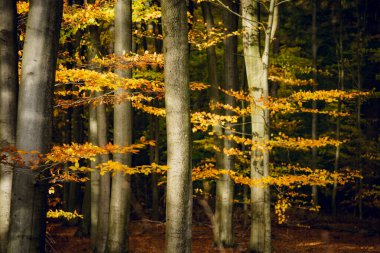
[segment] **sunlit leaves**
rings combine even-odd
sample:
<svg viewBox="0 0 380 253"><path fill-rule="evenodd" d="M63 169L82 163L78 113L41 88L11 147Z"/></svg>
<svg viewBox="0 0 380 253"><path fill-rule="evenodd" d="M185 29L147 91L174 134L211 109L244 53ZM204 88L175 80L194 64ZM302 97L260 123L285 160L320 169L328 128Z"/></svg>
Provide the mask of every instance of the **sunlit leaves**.
<svg viewBox="0 0 380 253"><path fill-rule="evenodd" d="M60 210L48 210L47 214L47 218L58 219L58 218L62 218L67 220L71 220L77 218L83 219L85 217L82 215L78 214L76 210L73 211L75 212L71 212Z"/></svg>

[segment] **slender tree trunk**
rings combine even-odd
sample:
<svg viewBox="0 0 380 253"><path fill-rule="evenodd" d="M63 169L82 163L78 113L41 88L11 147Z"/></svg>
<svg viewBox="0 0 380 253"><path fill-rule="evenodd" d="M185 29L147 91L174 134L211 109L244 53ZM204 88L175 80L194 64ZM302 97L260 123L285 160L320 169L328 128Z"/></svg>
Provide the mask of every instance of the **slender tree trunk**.
<svg viewBox="0 0 380 253"><path fill-rule="evenodd" d="M257 22L259 21L258 14L258 4L256 1L246 0L242 0L242 15L247 19L243 19L243 28L246 33L243 37L244 55L247 74L247 79L250 95L253 97L254 101L252 101L251 106L260 106L259 101L263 94L263 89L261 86L261 77L263 73L259 44L259 32ZM265 192L264 188L258 187L251 187L251 210L252 214L251 221L251 231L249 251L252 252L264 252L265 231L264 212L264 204ZM265 125L263 121L264 116L264 112L258 110L251 113L251 122L253 136L263 139L265 130ZM258 157L263 157L259 150L255 151L252 151L251 166L251 178L260 178L264 175L263 161Z"/></svg>
<svg viewBox="0 0 380 253"><path fill-rule="evenodd" d="M337 178L334 179L334 180L332 192L332 197L331 201L332 209L332 215L335 220L336 216L336 206L337 186ZM334 166L334 172L337 172L339 168L340 150L340 146L339 144L336 148ZM339 142L340 138L340 128L341 126L340 119L338 116L337 120L336 131L336 138ZM339 101L338 108L338 112L342 111L341 110L341 101Z"/></svg>
<svg viewBox="0 0 380 253"><path fill-rule="evenodd" d="M159 179L159 175L156 173L152 173L152 219L155 220L159 220L160 218L159 206L160 198L160 192L158 187ZM160 161L159 150L159 141L160 123L160 119L161 118L157 117L154 121L155 126L154 137L156 144L154 147L154 162L158 165ZM162 53L162 40L156 38L154 47L155 47L155 52L160 53ZM155 24L154 22L153 24L153 31L155 35L162 34L162 31L160 23ZM155 71L159 71L159 67L157 67ZM159 105L158 101L157 103L157 107Z"/></svg>
<svg viewBox="0 0 380 253"><path fill-rule="evenodd" d="M110 175L108 172L101 176L100 175L99 186L99 199L97 231L97 239L95 253L101 253L105 252L108 232L108 222L110 207ZM100 104L97 108L97 116L98 138L98 143L101 148L107 145L107 123L106 108L105 104ZM102 154L104 155L100 155L100 163L104 163L108 161L110 157L106 154ZM103 92L96 92L97 96L103 95Z"/></svg>
<svg viewBox="0 0 380 253"><path fill-rule="evenodd" d="M217 218L216 223L219 228L219 238L217 238L216 243L218 246L227 247L233 247L233 229L232 222L233 200L233 182L229 175L223 175L217 180L216 197L216 208ZM224 42L225 47L224 58L224 67L225 81L224 89L229 90L235 90L238 84L237 65L237 40L236 36L227 37ZM237 30L237 16L224 9L223 16L224 25L227 27L226 34L231 33ZM223 165L223 169L228 170L234 170L234 157L222 153ZM235 147L232 140L224 139L223 148L228 150ZM224 134L227 136L233 135L230 124L226 124ZM234 106L235 102L233 96L226 96L225 103ZM231 2L226 2L230 9L236 12L238 11L237 5ZM226 110L226 116L232 116L233 112Z"/></svg>
<svg viewBox="0 0 380 253"><path fill-rule="evenodd" d="M248 196L249 192L249 186L244 184L243 189L243 218L243 227L246 228L248 227L248 220L249 204L249 200ZM246 90L247 85L247 81L246 72L245 62L243 60L242 67L242 72L241 85L240 90L243 90L242 91ZM247 136L246 132L247 132L246 126L247 122L247 118L246 115L243 115L241 124L242 124L241 128L242 138L246 138ZM242 100L241 103L241 108L245 109L246 107L246 102ZM245 153L246 151L246 147L243 143L242 147L242 152Z"/></svg>
<svg viewBox="0 0 380 253"><path fill-rule="evenodd" d="M265 43L262 58L260 54L258 22L259 21L258 6L258 2L251 0L242 0L242 4L243 28L245 32L243 39L244 55L246 67L249 92L253 100L251 104L252 108L251 119L252 133L253 139L264 146L258 147L252 151L251 166L251 179L258 179L269 176L269 152L264 143L269 140L269 113L267 109L255 109L255 107L260 108L263 104L262 99L267 100L268 96L268 66L270 42L274 35L275 31L273 24L275 9L275 0L271 0L269 8L268 24L265 30ZM251 232L249 252L271 252L271 234L270 211L270 193L269 186L264 185L261 187L251 187L251 203L252 213Z"/></svg>
<svg viewBox="0 0 380 253"><path fill-rule="evenodd" d="M97 229L99 209L99 197L100 193L99 192L100 176L99 172L96 168L99 162L99 157L97 156L94 161L89 162L93 170L90 175L91 181L91 228L90 226L91 242L92 248L96 248ZM97 115L97 110L94 106L90 105L89 108L89 141L94 145L98 145L98 138Z"/></svg>
<svg viewBox="0 0 380 253"><path fill-rule="evenodd" d="M62 11L62 0L35 0L31 2L28 16L26 32L26 41L24 47L22 65L22 73L19 97L17 126L16 149L28 151L36 150L42 153L48 152L50 147L52 127L52 109L53 93L60 26ZM11 216L10 234L8 246L8 252L45 252L46 203L47 187L45 181L40 180L43 172L38 169L33 170L29 169L30 161L37 158L35 155L24 155L25 167L17 167L14 171L12 193Z"/></svg>
<svg viewBox="0 0 380 253"><path fill-rule="evenodd" d="M365 37L365 31L367 19L365 14L361 13L361 9L360 5L364 4L364 12L368 8L366 0L363 4L361 1L356 1L357 19L357 26L358 48L356 57L357 57L356 69L357 87L358 91L361 91L363 82L362 70L364 62L364 49L367 44ZM363 201L362 194L363 180L361 177L358 181L358 204L359 219L361 220L363 217ZM357 126L359 138L364 138L362 133L361 118L361 111L362 101L361 97L357 97ZM358 155L358 167L362 175L363 173L362 160L361 156L363 151L359 150Z"/></svg>
<svg viewBox="0 0 380 253"><path fill-rule="evenodd" d="M152 220L159 220L160 216L159 209L159 200L160 196L159 191L157 184L158 184L159 176L157 173L152 173ZM153 126L155 128L151 130L153 130L154 138L156 144L152 149L152 157L151 162L153 162L159 165L159 119L160 118L156 117L153 120ZM154 117L153 114L152 117Z"/></svg>
<svg viewBox="0 0 380 253"><path fill-rule="evenodd" d="M113 178L112 183L110 208L109 223L109 230L107 246L107 252L128 252L128 235L127 230L129 217L131 188L130 181L130 176L126 176L123 172L118 172ZM116 55L121 55L132 52L132 0L118 0L115 6L115 51ZM131 102L128 100L119 104L115 104L114 109L114 144L122 146L132 145L132 111ZM128 166L132 166L132 159L131 154L114 154L114 160ZM115 70L120 77L132 78L132 69L127 70ZM122 89L118 89L115 95L127 95L128 91Z"/></svg>
<svg viewBox="0 0 380 253"><path fill-rule="evenodd" d="M318 50L317 41L317 0L313 0L312 3L313 8L312 13L312 53L313 77L314 83L311 90L316 91L317 77L317 48ZM317 114L312 112L312 127L311 131L312 139L315 140L317 139ZM317 148L312 146L312 158L311 165L312 169L317 169ZM318 189L316 185L312 185L312 195L313 205L318 205ZM312 102L312 109L315 110L317 109L317 103L314 99Z"/></svg>
<svg viewBox="0 0 380 253"><path fill-rule="evenodd" d="M68 211L72 212L76 210L81 214L81 208L83 200L83 193L81 189L81 182L69 182L69 186L68 203L67 208L68 206ZM72 135L71 139L74 143L83 144L83 124L82 117L83 107L74 107L73 111L71 123L71 131ZM69 221L68 220L68 224L73 225L77 225L80 219L73 219Z"/></svg>
<svg viewBox="0 0 380 253"><path fill-rule="evenodd" d="M94 160L89 162L93 170L90 175L91 179L91 232L90 230L91 238L91 247L96 252L99 242L98 238L99 224L99 215L103 215L101 211L108 212L109 204L104 203L100 198L101 186L101 177L97 167L99 163L103 162L108 160L108 156L96 156ZM89 141L95 145L100 146L99 135L102 135L105 143L107 143L107 133L105 109L101 109L98 113L98 107L91 105L89 107ZM86 60L91 64L92 59L97 56L101 56L101 46L99 29L95 26L90 26L88 29L90 46L87 48L86 55ZM83 3L86 4L93 4L96 0L88 0ZM102 93L94 93L93 96L96 97L104 94ZM98 122L104 117L104 122ZM109 217L102 217L103 221ZM105 133L100 133L100 129ZM98 114L100 114L100 119L98 118ZM104 179L103 181L103 189L104 187ZM102 116L103 112L105 116ZM104 229L104 227L100 229Z"/></svg>
<svg viewBox="0 0 380 253"><path fill-rule="evenodd" d="M17 107L18 73L17 35L16 6L16 1L0 0L0 147L4 148L16 145L16 129ZM5 253L7 249L8 235L10 220L10 211L13 169L8 165L4 164L0 164L0 253Z"/></svg>
<svg viewBox="0 0 380 253"><path fill-rule="evenodd" d="M362 220L363 216L363 211L362 192L363 180L361 177L358 181L358 193L357 191L358 197L358 209L359 219ZM359 138L364 138L362 137L361 118L361 104L362 102L360 97L358 97L357 102L357 126L358 130ZM362 55L360 55L360 59L357 70L357 78L358 90L361 91L362 87L362 75L361 73ZM361 157L361 152L359 152L358 161L358 165L361 175L363 172Z"/></svg>
<svg viewBox="0 0 380 253"><path fill-rule="evenodd" d="M338 3L338 8L337 12L338 17L336 18L333 17L333 31L335 39L336 45L336 51L338 59L338 89L344 90L344 80L345 72L344 67L343 44L343 26L341 13L342 9L341 1L339 0ZM335 220L336 216L337 205L336 201L337 191L337 177L334 180L333 186L331 203L332 207L332 215ZM340 144L336 147L334 167L334 172L337 172L339 168L340 152ZM340 116L337 118L336 133L336 138L338 141L340 140L341 122ZM339 30L337 35L335 25L335 20L339 20ZM342 102L340 99L338 102L338 112L342 111L341 110Z"/></svg>
<svg viewBox="0 0 380 253"><path fill-rule="evenodd" d="M76 234L76 235L81 236L88 236L90 235L91 217L91 181L86 181L85 184L85 188L84 192L82 205L81 209L81 213L83 213L84 217L80 222L80 227Z"/></svg>
<svg viewBox="0 0 380 253"><path fill-rule="evenodd" d="M82 235L80 236L88 235L90 230L90 182L83 183L77 182L70 182L69 207L69 211L76 211L79 213L83 213L84 217L83 219L78 219L80 218L73 219L68 222L71 225L80 225L76 235ZM83 112L83 106L74 108L72 125L72 129L73 137L72 138L75 143L82 144L84 143L84 135ZM82 191L83 184L85 189Z"/></svg>
<svg viewBox="0 0 380 253"><path fill-rule="evenodd" d="M68 144L72 143L72 120L73 108L71 107L67 109L67 114L66 112L65 119L64 136L63 143ZM64 182L63 185L63 201L62 207L64 211L69 211L69 207L68 209L69 204L70 188L70 183L72 182ZM67 163L64 164L64 169L67 174L69 171L69 166L71 166ZM66 91L72 91L72 86L71 84L66 87L65 88ZM72 96L69 96L69 99L72 99Z"/></svg>
<svg viewBox="0 0 380 253"><path fill-rule="evenodd" d="M178 0L162 0L162 17L163 23L164 45L165 67L164 71L165 79L165 95L167 135L167 163L169 167L167 178L166 211L166 252L171 253L184 252L191 252L192 197L191 158L190 139L191 141L190 122L190 108L188 66L188 57L189 53L187 33L188 28L186 10L186 2Z"/></svg>
<svg viewBox="0 0 380 253"><path fill-rule="evenodd" d="M211 88L210 97L211 103L219 102L219 87L217 73L217 61L215 45L207 48L206 53L207 51L208 77L210 85L211 83ZM208 34L211 32L214 26L214 22L210 3L206 2L201 2L202 11ZM216 208L215 213L213 230L214 236L214 241L219 247L220 237L219 214L218 210L221 202L217 200ZM214 138L214 143L218 148L223 149L223 143L219 136L222 135L222 129L220 125L215 125L217 126L213 126ZM223 169L223 153L216 151L216 169ZM209 181L204 181L203 186L204 189L211 189ZM212 112L218 114L220 110L215 110ZM209 195L209 192L205 192L206 195Z"/></svg>
<svg viewBox="0 0 380 253"><path fill-rule="evenodd" d="M263 97L265 101L268 100L269 87L268 80L269 53L271 41L272 41L277 29L277 25L272 25L278 22L278 17L279 13L278 11L277 0L270 0L268 22L265 32L265 41L263 55L262 59L263 67ZM264 187L265 194L264 197L264 216L265 230L264 253L271 253L271 215L270 211L271 201L270 187L268 185ZM265 126L264 137L264 141L267 142L270 140L270 124L269 111L266 107L264 110L264 122ZM269 151L266 147L264 150L263 159L264 177L270 177L269 158Z"/></svg>

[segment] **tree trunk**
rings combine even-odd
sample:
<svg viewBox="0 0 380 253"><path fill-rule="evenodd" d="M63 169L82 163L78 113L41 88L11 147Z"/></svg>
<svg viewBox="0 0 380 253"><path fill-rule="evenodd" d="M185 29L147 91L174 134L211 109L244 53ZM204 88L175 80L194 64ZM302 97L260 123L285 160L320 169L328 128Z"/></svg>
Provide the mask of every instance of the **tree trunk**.
<svg viewBox="0 0 380 253"><path fill-rule="evenodd" d="M99 190L98 216L97 239L95 253L101 253L105 252L108 232L108 222L110 205L110 175L108 172L101 176L100 175ZM98 143L101 148L107 145L107 121L106 108L105 104L100 104L97 108L97 116L98 138ZM106 163L109 159L109 154L103 154L99 156L100 163ZM104 92L96 92L97 96L102 96Z"/></svg>
<svg viewBox="0 0 380 253"><path fill-rule="evenodd" d="M208 77L209 83L211 84L211 88L210 97L211 103L219 102L219 87L217 73L217 62L215 45L207 48L206 53L207 51ZM202 11L208 34L211 32L214 27L214 22L210 3L206 2L201 2ZM218 208L216 208L213 226L214 239L214 243L218 245L220 241L220 233L219 218L217 218L219 215ZM223 143L219 136L222 135L222 129L220 125L215 125L217 126L213 126L214 138L214 143L218 148L223 149ZM223 169L223 153L216 151L216 169ZM211 189L209 182L206 181L203 183L204 189ZM212 112L218 114L219 110L216 109ZM217 202L216 206L219 207L219 202L217 198ZM206 197L210 192L205 192Z"/></svg>
<svg viewBox="0 0 380 253"><path fill-rule="evenodd" d="M16 145L16 130L17 108L18 74L17 34L16 7L16 1L0 0L0 147L4 148ZM5 253L7 249L8 233L9 229L12 181L13 170L11 166L4 164L0 164L0 253Z"/></svg>
<svg viewBox="0 0 380 253"><path fill-rule="evenodd" d="M63 128L64 136L63 143L68 144L72 143L72 120L73 108L69 107L67 110L64 121L65 121L64 130ZM72 182L64 182L63 185L63 192L62 207L64 211L69 211L69 207L68 209L69 204L70 188L70 183ZM69 163L65 163L64 165L64 169L66 173L68 173L70 164ZM72 85L70 84L64 89L67 91L72 91ZM69 99L73 99L71 95L70 94Z"/></svg>
<svg viewBox="0 0 380 253"><path fill-rule="evenodd" d="M216 223L219 228L219 237L216 241L216 245L223 247L233 247L233 229L232 222L233 200L233 182L229 175L223 175L217 180L216 201ZM225 73L224 82L224 89L229 90L235 90L238 83L237 64L237 36L231 36L226 38L224 42L225 47L224 54L224 75ZM223 16L224 25L227 27L226 33L228 34L237 30L238 22L236 15L224 9ZM234 157L222 153L223 165L223 169L228 170L234 170ZM223 147L228 150L234 147L233 141L224 138ZM233 135L231 128L231 124L226 124L225 127L224 135L228 136ZM233 96L225 96L225 103L234 106L235 102ZM236 12L238 11L237 5L231 2L226 2L226 5L232 10ZM233 111L226 110L226 116L233 116Z"/></svg>
<svg viewBox="0 0 380 253"><path fill-rule="evenodd" d="M99 209L99 191L100 177L99 170L95 169L99 162L99 157L97 156L94 161L89 162L93 170L90 175L91 183L91 227L90 225L91 242L92 248L96 248L97 229ZM98 137L97 114L97 109L93 105L89 105L89 141L94 145L98 145Z"/></svg>
<svg viewBox="0 0 380 253"><path fill-rule="evenodd" d="M62 1L56 0L35 0L31 2L28 16L26 32L26 41L24 47L22 65L22 75L19 96L16 147L19 150L29 151L36 150L44 154L49 151L51 141L53 88L55 78L55 74L62 7ZM10 234L8 246L8 252L45 252L46 205L47 187L46 180L40 181L43 172L38 169L29 169L31 159L37 159L36 155L24 155L25 167L19 167L14 170L12 193L11 216Z"/></svg>
<svg viewBox="0 0 380 253"><path fill-rule="evenodd" d="M152 173L151 178L152 176L152 220L159 220L160 218L159 206L160 198L160 192L158 187L159 179L159 175L156 173ZM154 161L157 165L158 164L160 163L159 148L159 142L160 136L159 138L160 128L160 118L156 117L154 125L155 127L154 133L154 137L156 144L154 147ZM154 42L155 42L155 46L154 44L156 54L157 53L162 53L162 40L156 38ZM162 27L160 24L160 20L157 24L153 23L153 31L155 35L162 34ZM156 67L156 71L159 71L159 67ZM157 106L159 106L159 102L157 102Z"/></svg>
<svg viewBox="0 0 380 253"><path fill-rule="evenodd" d="M90 235L91 217L91 181L86 181L85 184L85 189L84 193L82 206L81 211L82 214L83 212L84 217L80 222L80 228L76 234L77 235L82 236L86 236Z"/></svg>
<svg viewBox="0 0 380 253"><path fill-rule="evenodd" d="M160 216L159 209L159 203L160 197L158 185L157 185L159 181L159 174L157 173L152 173L152 177L151 175L152 181L152 211L151 218L156 221L159 220ZM156 145L153 147L151 147L152 151L151 158L151 163L153 162L159 165L159 117L156 117L152 115L153 118L152 123L153 125L152 134L154 134L154 138Z"/></svg>
<svg viewBox="0 0 380 253"><path fill-rule="evenodd" d="M338 3L338 9L337 18L332 17L333 21L333 32L336 44L336 52L338 60L338 89L344 90L344 78L345 74L344 67L343 42L343 29L341 7L342 9L341 1L339 0ZM336 219L337 201L336 203L337 189L337 178L335 178L333 184L331 204L332 208L332 215L334 219ZM340 154L340 144L336 147L334 167L334 172L337 172L339 168ZM336 138L338 141L340 140L341 122L340 116L337 118L336 133ZM339 29L338 34L335 27L335 20L339 20ZM338 112L342 111L341 110L342 102L343 101L339 100L338 105Z"/></svg>
<svg viewBox="0 0 380 253"><path fill-rule="evenodd" d="M312 51L313 79L314 83L311 90L316 91L317 77L317 48L318 50L317 41L317 25L316 21L317 17L317 0L313 0L312 4L313 8L312 13ZM317 113L312 113L312 127L311 131L312 139L315 140L317 139ZM317 147L312 147L312 153L311 168L316 170L317 166ZM316 185L312 185L312 197L313 205L316 206L318 205L318 189ZM312 102L312 109L315 110L317 109L317 103L314 99Z"/></svg>
<svg viewBox="0 0 380 253"><path fill-rule="evenodd" d="M248 218L249 200L248 196L249 190L249 186L244 184L243 189L243 218L243 227L246 228L248 227ZM245 63L243 60L242 67L242 74L240 90L245 91L247 86L247 82L246 71ZM242 124L241 128L242 138L247 138L247 135L246 124L248 124L246 115L243 115L241 124ZM241 100L241 108L245 109L246 107L246 101ZM246 147L243 143L242 146L242 152L246 154Z"/></svg>
<svg viewBox="0 0 380 253"><path fill-rule="evenodd" d="M68 183L68 187L69 187L67 203L68 211L72 212L76 211L80 213L82 212L82 208L81 210L84 195L81 189L82 183L78 182L72 182L74 181ZM83 128L84 128L82 119L83 107L74 107L73 111L71 123L71 131L72 135L71 139L73 143L83 144L83 135L84 133ZM73 219L68 221L68 224L73 225L77 225L80 219Z"/></svg>
<svg viewBox="0 0 380 253"><path fill-rule="evenodd" d="M190 123L190 102L188 68L188 41L187 34L188 26L187 22L186 3L185 1L162 0L162 14L164 41L165 69L164 68L165 82L165 95L167 135L167 163L169 167L167 178L166 211L166 252L191 252L192 197L191 160L190 138L191 140Z"/></svg>
<svg viewBox="0 0 380 253"><path fill-rule="evenodd" d="M94 169L91 173L91 231L91 246L94 251L96 251L99 242L98 238L99 220L99 214L101 213L103 205L106 205L100 200L101 184L101 177L98 169L95 169L98 165L100 163L108 160L108 156L96 156L94 161L90 161L91 168ZM100 146L98 135L102 135L105 139L104 143L107 143L107 124L106 120L105 109L99 112L98 111L98 108L93 105L89 105L89 140L92 144ZM99 30L97 26L89 26L88 29L90 46L86 49L86 60L91 64L92 59L97 56L101 56L101 48L100 35ZM84 4L93 4L96 0L87 0ZM98 113L100 114L100 118L104 117L105 118L104 122L99 123ZM96 94L96 92L92 95L96 97L103 94L102 92ZM109 205L107 205L104 211L108 211ZM104 133L99 133L101 127ZM104 116L101 115L104 113ZM102 197L104 198L104 194Z"/></svg>
<svg viewBox="0 0 380 253"><path fill-rule="evenodd" d="M260 55L258 22L259 22L258 2L251 0L242 0L242 4L243 28L245 32L243 39L244 54L246 67L249 92L253 100L251 104L252 108L251 118L252 134L253 141L261 142L262 147L258 147L252 151L251 166L251 179L258 179L269 176L269 150L265 147L264 142L269 141L269 113L267 109L254 109L263 106L262 98L268 100L268 72L269 50L271 39L274 36L275 30L272 26L274 18L275 0L271 0L269 8L268 24L265 30L265 42L263 56ZM252 213L251 232L249 252L271 252L271 234L270 211L270 195L269 186L264 185L261 187L251 187L251 203Z"/></svg>
<svg viewBox="0 0 380 253"><path fill-rule="evenodd" d="M118 172L113 178L112 183L110 208L109 223L109 231L107 245L107 252L128 252L128 235L127 230L129 217L131 188L130 181L130 176L124 175L124 172ZM132 0L118 0L115 6L115 55L121 55L132 52ZM128 100L119 104L115 104L114 109L114 144L122 146L126 146L132 144L132 111L131 102ZM132 159L131 154L114 154L114 160L128 166L132 166ZM132 78L132 69L127 70L115 70L120 77ZM127 95L129 91L122 89L118 89L115 95Z"/></svg>

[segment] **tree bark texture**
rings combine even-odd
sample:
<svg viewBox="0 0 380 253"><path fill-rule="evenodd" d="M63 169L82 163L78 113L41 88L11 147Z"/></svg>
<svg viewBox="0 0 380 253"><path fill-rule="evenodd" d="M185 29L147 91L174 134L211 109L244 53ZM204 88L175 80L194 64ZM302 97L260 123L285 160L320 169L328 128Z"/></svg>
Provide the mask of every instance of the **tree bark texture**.
<svg viewBox="0 0 380 253"><path fill-rule="evenodd" d="M188 29L186 9L186 2L181 0L162 0L162 18L163 24L165 67L164 71L165 81L165 94L167 137L167 163L169 167L167 178L166 209L166 252L171 253L184 252L191 252L192 188L191 170L190 127L190 112L188 65L188 42L187 33Z"/></svg>
<svg viewBox="0 0 380 253"><path fill-rule="evenodd" d="M126 175L122 172L118 172L113 178L112 183L110 207L108 239L107 244L107 252L128 252L128 235L127 226L129 218L131 186L130 181L130 176ZM115 55L121 55L132 52L132 0L117 0L115 7ZM127 100L119 104L115 104L114 109L114 144L122 146L126 146L132 144L132 109L130 100ZM114 154L114 160L128 166L132 166L131 154ZM132 78L132 69L126 70L116 70L117 75L127 78ZM129 91L122 89L118 89L114 95L127 95Z"/></svg>
<svg viewBox="0 0 380 253"><path fill-rule="evenodd" d="M312 52L313 78L314 84L311 90L315 91L317 82L317 52L318 48L317 41L317 0L313 0L312 5ZM317 114L312 112L312 127L311 131L312 139L315 140L317 139ZM312 146L312 155L311 168L316 170L317 166L317 148ZM318 205L318 189L316 185L312 185L312 198L314 206ZM314 99L312 102L312 109L315 110L317 109L317 103Z"/></svg>
<svg viewBox="0 0 380 253"><path fill-rule="evenodd" d="M90 225L91 242L92 248L96 248L97 229L99 209L99 191L100 177L99 170L95 169L99 162L99 158L100 157L96 156L94 161L90 161L90 165L93 170L90 175L91 183L91 227ZM98 145L98 138L97 115L97 110L95 106L90 105L89 110L89 141L94 145Z"/></svg>
<svg viewBox="0 0 380 253"><path fill-rule="evenodd" d="M21 83L19 95L16 142L16 149L28 151L36 150L44 154L49 151L51 141L53 88L54 84L61 16L62 16L62 0L35 0L30 2L30 8L27 21L26 36L23 54ZM46 182L40 180L42 173L39 169L30 170L30 162L36 159L35 155L24 155L25 167L17 167L14 171L12 193L11 216L10 234L8 246L8 252L45 252L46 203L47 187Z"/></svg>
<svg viewBox="0 0 380 253"><path fill-rule="evenodd" d="M344 90L345 68L344 64L343 45L343 32L342 11L342 7L341 0L337 1L337 13L332 15L337 15L337 17L332 17L333 32L335 40L336 46L336 50L338 65L337 63L338 71L338 89ZM337 201L336 201L338 185L337 180L335 177L332 192L332 197L331 201L332 213L333 218L336 219L337 209ZM340 155L341 147L339 144L336 148L335 157L334 168L334 172L338 171L340 164ZM341 118L337 116L336 133L336 138L339 142L340 139L341 125ZM339 100L338 105L338 112L340 112L342 107L342 101ZM338 20L338 32L336 27L335 20Z"/></svg>
<svg viewBox="0 0 380 253"><path fill-rule="evenodd" d="M105 252L108 232L108 224L110 204L110 182L111 180L110 175L108 172L100 176L99 185L98 221L97 234L97 239L95 253L101 253ZM98 143L101 148L107 145L107 121L106 108L105 104L101 104L97 106L97 111ZM99 156L100 163L106 163L109 159L108 154L103 154ZM96 92L97 97L103 96L103 92Z"/></svg>
<svg viewBox="0 0 380 253"><path fill-rule="evenodd" d="M152 173L151 177L152 181L152 208L151 219L157 221L159 220L160 216L159 208L160 196L160 192L158 187L159 179L159 174L157 173ZM160 122L159 121L159 117L155 117L152 115L152 127L151 131L154 136L154 138L156 145L153 147L151 147L151 160L150 158L151 163L155 162L153 163L159 164L159 134L160 130L159 126Z"/></svg>
<svg viewBox="0 0 380 253"><path fill-rule="evenodd" d="M269 114L268 109L258 109L264 105L262 101L268 98L268 73L269 51L271 39L274 35L275 31L273 24L275 9L275 0L270 0L268 23L265 29L265 39L264 50L261 56L259 42L259 21L258 2L251 0L242 0L242 17L243 15L242 25L245 32L243 36L243 43L249 93L252 98L251 106L252 108L251 118L252 134L252 139L263 145L252 151L251 164L251 179L258 179L269 176L269 152L263 143L269 140ZM270 211L270 195L269 186L264 185L260 187L251 187L251 206L252 212L251 231L249 252L271 252L271 234Z"/></svg>
<svg viewBox="0 0 380 253"><path fill-rule="evenodd" d="M208 79L211 86L210 95L210 102L213 103L219 102L219 86L217 72L217 63L216 50L215 46L211 46L206 49L207 57L208 75ZM211 7L210 3L206 2L201 2L202 11L208 35L214 27L214 21ZM220 241L220 227L218 222L219 220L219 213L216 207L215 214L213 220L214 220L213 227L214 241L217 245ZM215 145L221 149L223 148L223 141L219 137L222 133L222 129L220 125L215 125L217 126L213 126L214 137L214 141ZM223 168L223 153L216 151L216 168L221 169ZM204 191L206 189L211 189L209 182L205 181L203 184ZM212 113L219 113L219 110L215 109ZM211 193L205 191L206 196ZM205 197L208 198L208 196Z"/></svg>
<svg viewBox="0 0 380 253"><path fill-rule="evenodd" d="M232 247L234 242L233 235L232 215L233 207L233 182L229 175L223 175L217 180L216 197L216 223L219 228L219 238L217 238L215 242L217 246L224 247ZM225 48L224 53L224 89L229 90L235 90L238 84L237 61L237 36L230 36L224 40L224 44ZM238 21L236 15L227 10L223 10L223 21L227 29L226 34L236 31L238 27ZM222 156L223 161L222 164L222 169L229 170L234 170L234 157L223 153ZM223 148L228 150L235 147L232 140L224 139L223 144ZM225 104L234 106L235 102L233 97L227 95L225 98ZM236 12L238 11L237 5L230 1L226 1L226 5L232 10ZM233 135L230 124L225 125L224 135L228 136ZM226 116L232 116L234 112L226 110Z"/></svg>
<svg viewBox="0 0 380 253"><path fill-rule="evenodd" d="M16 1L0 0L0 147L4 148L16 145L17 98L18 84L18 65L17 40ZM5 253L7 249L8 236L10 220L10 212L13 168L5 164L0 164L0 253Z"/></svg>

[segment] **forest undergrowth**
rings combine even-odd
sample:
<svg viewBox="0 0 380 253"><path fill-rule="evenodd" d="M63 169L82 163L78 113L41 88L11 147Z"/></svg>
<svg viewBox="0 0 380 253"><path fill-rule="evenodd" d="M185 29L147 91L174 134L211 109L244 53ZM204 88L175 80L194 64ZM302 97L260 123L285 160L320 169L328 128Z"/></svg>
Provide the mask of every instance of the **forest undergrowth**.
<svg viewBox="0 0 380 253"><path fill-rule="evenodd" d="M338 217L335 221L329 216L320 213L312 214L309 212L295 211L297 212L291 213L287 223L280 225L273 222L272 227L273 253L351 253L380 252L380 219L370 218L363 220L359 220L348 215ZM213 246L212 227L202 211L194 213L192 247L192 252L197 253L221 253L246 252L248 247L250 227L243 227L242 220L243 213L241 209L237 209L234 214L235 222L234 232L236 243L235 247L231 249L218 249ZM165 242L165 223L161 221L141 220L133 220L130 224L129 231L130 253L159 253L164 252ZM53 221L48 224L49 241L48 252L54 253L91 252L90 238L85 236L78 236L79 227L66 225L61 222Z"/></svg>

